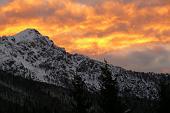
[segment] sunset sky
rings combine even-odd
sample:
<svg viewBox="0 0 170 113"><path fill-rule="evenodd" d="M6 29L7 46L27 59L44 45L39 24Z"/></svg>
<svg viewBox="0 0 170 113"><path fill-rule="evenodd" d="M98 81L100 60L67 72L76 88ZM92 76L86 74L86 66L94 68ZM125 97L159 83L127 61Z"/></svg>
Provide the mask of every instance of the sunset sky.
<svg viewBox="0 0 170 113"><path fill-rule="evenodd" d="M105 58L110 63L117 66L121 66L127 69L130 69L138 71L142 71L149 72L147 71L162 72L170 72L170 0L0 0L0 36L5 35L12 35L27 28L34 28L40 31L43 35L47 35L54 41L56 45L66 48L67 51L73 53L80 53L95 59L103 60Z"/></svg>

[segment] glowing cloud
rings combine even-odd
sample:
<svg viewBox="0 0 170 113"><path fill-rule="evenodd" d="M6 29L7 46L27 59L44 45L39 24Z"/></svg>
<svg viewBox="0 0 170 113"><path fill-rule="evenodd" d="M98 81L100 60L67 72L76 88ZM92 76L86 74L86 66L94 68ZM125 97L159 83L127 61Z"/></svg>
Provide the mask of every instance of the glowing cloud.
<svg viewBox="0 0 170 113"><path fill-rule="evenodd" d="M72 52L76 52L89 55L95 58L102 59L107 56L103 54L111 54L111 58L115 58L114 56L116 51L128 52L127 57L134 48L134 46L136 47L135 51L141 51L144 47L151 48L156 46L154 45L164 45L170 42L170 24L169 20L170 16L170 0L141 0L143 1L137 0L35 0L14 0L2 0L0 3L0 35L11 35L21 31L26 28L35 28L39 30L42 34L47 35L54 41L57 45L65 47L67 51ZM129 68L129 67L120 63L116 62L115 65L125 66L123 67ZM165 69L160 68L160 70L166 70L170 68L166 65ZM139 70L145 71L145 69L136 69ZM115 60L110 59L111 62ZM139 63L134 66L140 65ZM163 48L167 48L166 46Z"/></svg>

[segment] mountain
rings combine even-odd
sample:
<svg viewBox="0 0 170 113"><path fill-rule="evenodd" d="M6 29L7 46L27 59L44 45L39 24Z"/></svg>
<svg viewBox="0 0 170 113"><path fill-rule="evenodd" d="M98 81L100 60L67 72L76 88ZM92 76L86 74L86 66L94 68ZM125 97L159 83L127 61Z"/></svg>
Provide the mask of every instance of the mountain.
<svg viewBox="0 0 170 113"><path fill-rule="evenodd" d="M22 83L22 88L18 85L14 87L14 84L10 85L8 81L0 80L0 86L2 85L4 87L15 92L19 93L19 95L24 95L24 89L27 89L27 82L37 94L33 93L32 95L35 96L38 94L42 94L46 95L40 99L49 97L48 101L52 102L53 97L48 95L46 90L55 88L56 90L63 89L57 92L63 93L68 99L72 99L69 95L70 91L73 87L74 76L77 75L82 79L87 87L87 90L94 95L96 92L100 91L102 87L100 83L100 77L102 73L101 67L105 66L105 63L97 61L86 56L81 55L77 54L71 54L67 52L64 48L59 47L52 42L47 36L44 36L34 29L27 29L13 36L6 36L0 37L0 67L1 75L8 75L6 76L0 76L8 78L12 81L11 75ZM155 107L160 100L160 90L162 82L169 82L170 78L169 74L163 74L136 72L124 69L123 68L111 65L107 65L112 75L112 79L116 78L118 90L118 96L124 100L124 101L130 109L134 109L135 113L138 113L139 109L142 110L150 109L151 107ZM41 83L41 87L47 87L43 91L37 88L37 84L39 87ZM0 99L9 100L6 98L0 94ZM13 98L8 101L13 103L18 104L18 102L12 102ZM51 92L55 94L56 96L56 92ZM16 98L20 98L18 95ZM67 101L63 106L67 103L69 107ZM153 102L155 104L149 104ZM28 88L30 91L32 89ZM140 102L137 100L141 100ZM67 92L68 94L64 93Z"/></svg>

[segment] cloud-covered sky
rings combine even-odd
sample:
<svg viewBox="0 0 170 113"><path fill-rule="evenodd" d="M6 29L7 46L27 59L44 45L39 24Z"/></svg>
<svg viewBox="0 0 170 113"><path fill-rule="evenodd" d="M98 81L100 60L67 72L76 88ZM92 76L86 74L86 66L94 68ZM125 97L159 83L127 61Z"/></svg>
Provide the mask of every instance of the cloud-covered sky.
<svg viewBox="0 0 170 113"><path fill-rule="evenodd" d="M91 57L97 59L102 60L105 58L114 65L138 71L170 72L170 4L170 0L35 0L0 0L0 35L11 35L23 30L27 28L35 28L41 32L42 34L47 35L58 45L64 47L68 51L74 53L80 53Z"/></svg>

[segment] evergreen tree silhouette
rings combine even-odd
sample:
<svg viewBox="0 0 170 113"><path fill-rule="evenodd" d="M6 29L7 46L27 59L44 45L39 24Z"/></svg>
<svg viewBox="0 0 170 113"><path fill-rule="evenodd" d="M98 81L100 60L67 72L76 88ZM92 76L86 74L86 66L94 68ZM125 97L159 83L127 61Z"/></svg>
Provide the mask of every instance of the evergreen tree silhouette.
<svg viewBox="0 0 170 113"><path fill-rule="evenodd" d="M122 108L124 107L122 107L117 95L118 91L116 86L117 82L116 78L114 79L112 79L112 74L110 70L109 71L109 67L107 62L105 59L105 66L103 67L101 67L102 75L101 73L100 79L101 87L101 91L100 91L102 99L101 106L103 109L104 113L123 113L123 109Z"/></svg>
<svg viewBox="0 0 170 113"><path fill-rule="evenodd" d="M170 83L161 83L160 90L160 104L159 113L170 113Z"/></svg>
<svg viewBox="0 0 170 113"><path fill-rule="evenodd" d="M80 76L76 73L74 76L73 85L74 86L73 93L73 97L76 102L75 108L74 109L74 113L87 113L87 110L89 106L88 99L88 93L86 85Z"/></svg>

